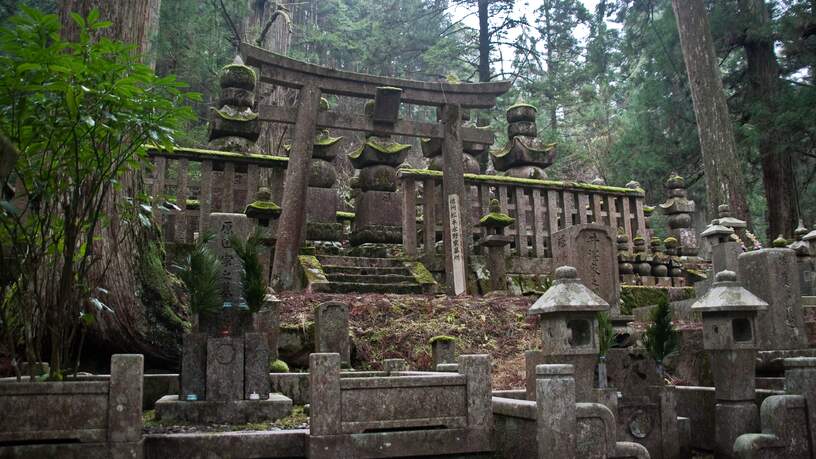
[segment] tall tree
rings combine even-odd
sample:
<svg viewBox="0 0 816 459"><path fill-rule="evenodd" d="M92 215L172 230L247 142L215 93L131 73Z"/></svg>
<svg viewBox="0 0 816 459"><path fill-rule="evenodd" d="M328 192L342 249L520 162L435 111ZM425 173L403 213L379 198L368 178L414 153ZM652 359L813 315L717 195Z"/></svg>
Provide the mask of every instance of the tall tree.
<svg viewBox="0 0 816 459"><path fill-rule="evenodd" d="M704 164L707 198L708 217L713 218L717 215L717 207L721 204L729 204L733 215L750 222L751 218L749 212L744 181L737 155L736 144L727 105L707 13L703 0L672 0L672 6L674 11L685 63L688 75Z"/></svg>
<svg viewBox="0 0 816 459"><path fill-rule="evenodd" d="M786 143L781 141L777 118L779 114L779 99L782 88L779 77L780 70L774 49L774 41L770 13L769 9L764 0L739 0L740 15L744 29L738 40L745 51L748 86L746 97L749 102L748 120L758 128L758 144L764 189L767 202L768 238L771 239L780 234L791 239L798 220L797 204L797 191L795 187L795 177L791 155Z"/></svg>

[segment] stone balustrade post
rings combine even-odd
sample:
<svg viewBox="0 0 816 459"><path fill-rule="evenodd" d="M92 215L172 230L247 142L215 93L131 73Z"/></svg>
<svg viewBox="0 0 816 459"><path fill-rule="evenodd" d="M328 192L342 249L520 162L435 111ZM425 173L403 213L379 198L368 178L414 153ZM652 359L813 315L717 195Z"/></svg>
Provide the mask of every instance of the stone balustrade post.
<svg viewBox="0 0 816 459"><path fill-rule="evenodd" d="M309 363L310 403L310 434L316 436L341 434L342 413L341 408L340 369L341 360L339 353L310 353Z"/></svg>
<svg viewBox="0 0 816 459"><path fill-rule="evenodd" d="M535 367L536 377L537 438L539 459L571 459L576 457L576 446L577 426L574 369L573 365L551 364L553 365L539 365Z"/></svg>
<svg viewBox="0 0 816 459"><path fill-rule="evenodd" d="M108 440L113 443L139 442L142 437L143 424L142 413L144 356L140 354L118 354L111 357L111 367L108 410Z"/></svg>

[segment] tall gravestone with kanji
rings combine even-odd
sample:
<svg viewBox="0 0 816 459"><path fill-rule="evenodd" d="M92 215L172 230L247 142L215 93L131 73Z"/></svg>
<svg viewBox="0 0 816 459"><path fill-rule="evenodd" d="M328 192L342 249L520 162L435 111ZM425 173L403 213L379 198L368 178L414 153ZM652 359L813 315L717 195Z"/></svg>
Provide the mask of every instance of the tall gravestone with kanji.
<svg viewBox="0 0 816 459"><path fill-rule="evenodd" d="M552 249L554 267L567 266L576 267L578 275L586 286L606 301L610 306L613 316L620 315L619 300L619 270L616 247L616 236L612 229L606 226L595 224L584 224L572 226L554 233L552 237L553 244Z"/></svg>

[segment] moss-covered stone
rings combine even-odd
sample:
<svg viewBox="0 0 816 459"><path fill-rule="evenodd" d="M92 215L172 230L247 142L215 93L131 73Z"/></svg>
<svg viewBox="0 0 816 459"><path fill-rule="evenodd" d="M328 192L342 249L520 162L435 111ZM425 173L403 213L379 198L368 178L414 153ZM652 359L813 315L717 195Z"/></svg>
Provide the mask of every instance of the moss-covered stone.
<svg viewBox="0 0 816 459"><path fill-rule="evenodd" d="M787 247L788 243L788 242L780 233L777 238L772 241L772 244L774 248L783 248Z"/></svg>
<svg viewBox="0 0 816 459"><path fill-rule="evenodd" d="M162 146L150 145L144 145L150 155L161 156L171 159L192 158L198 160L222 160L226 161L235 160L244 161L249 160L254 163L268 167L285 168L288 163L288 158L286 157L257 154L249 154L231 151L225 151L208 149L184 147L176 147L171 150L166 149Z"/></svg>
<svg viewBox="0 0 816 459"><path fill-rule="evenodd" d="M220 83L221 88L234 87L249 90L253 90L257 82L257 75L253 69L245 65L238 63L235 63L224 66L221 70Z"/></svg>
<svg viewBox="0 0 816 459"><path fill-rule="evenodd" d="M466 180L481 182L492 182L514 184L523 184L548 188L555 188L579 191L597 191L637 196L644 196L644 190L640 189L633 189L603 185L593 185L588 183L522 178L504 176L473 174L464 174ZM407 177L425 178L429 177L441 179L443 175L442 171L426 169L416 169L400 168L398 173L402 176Z"/></svg>
<svg viewBox="0 0 816 459"><path fill-rule="evenodd" d="M328 283L328 280L318 259L312 255L299 255L298 257L300 265L303 271L307 284L324 283Z"/></svg>
<svg viewBox="0 0 816 459"><path fill-rule="evenodd" d="M368 138L359 148L351 152L348 156L354 167L358 169L374 165L389 165L395 167L404 161L406 154L412 145L402 144L388 138L372 136Z"/></svg>
<svg viewBox="0 0 816 459"><path fill-rule="evenodd" d="M337 211L336 214L338 220L354 220L356 216L355 212Z"/></svg>
<svg viewBox="0 0 816 459"><path fill-rule="evenodd" d="M446 335L438 335L440 336L435 336L429 339L428 345L432 345L437 342L443 343L447 343L456 342L457 340L455 337Z"/></svg>
<svg viewBox="0 0 816 459"><path fill-rule="evenodd" d="M269 373L289 373L290 370L288 364L282 360L277 359L270 361L269 366Z"/></svg>
<svg viewBox="0 0 816 459"><path fill-rule="evenodd" d="M643 286L621 285L621 312L624 314L631 314L634 309L642 307L655 305L664 300L671 302L694 298L694 287L678 288L672 288L670 296L668 288L658 287Z"/></svg>
<svg viewBox="0 0 816 459"><path fill-rule="evenodd" d="M436 285L437 283L434 278L431 272L427 269L423 263L419 262L412 262L405 262L405 265L411 273L415 280L415 282L421 285Z"/></svg>
<svg viewBox="0 0 816 459"><path fill-rule="evenodd" d="M479 224L480 226L497 227L502 228L511 225L515 222L515 219L506 214L502 213L497 213L491 212L481 218Z"/></svg>
<svg viewBox="0 0 816 459"><path fill-rule="evenodd" d="M247 206L244 213L250 218L261 219L277 218L282 213L282 207L271 201L255 201Z"/></svg>

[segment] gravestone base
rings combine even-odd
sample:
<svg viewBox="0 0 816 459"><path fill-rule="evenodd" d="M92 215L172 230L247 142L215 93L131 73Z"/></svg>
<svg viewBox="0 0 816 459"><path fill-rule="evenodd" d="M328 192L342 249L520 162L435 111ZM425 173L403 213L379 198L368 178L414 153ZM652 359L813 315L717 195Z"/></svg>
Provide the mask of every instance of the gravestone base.
<svg viewBox="0 0 816 459"><path fill-rule="evenodd" d="M178 395L166 395L155 403L156 418L165 421L180 421L198 424L216 423L235 424L244 424L254 422L269 422L288 416L292 409L292 400L284 395L272 393L267 400L200 401L192 401L180 400Z"/></svg>
<svg viewBox="0 0 816 459"><path fill-rule="evenodd" d="M313 241L341 241L343 237L344 224L340 223L316 222L306 222L306 240Z"/></svg>

